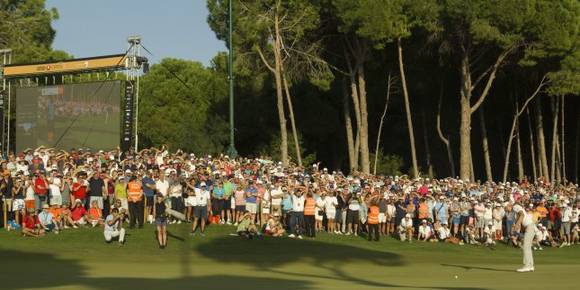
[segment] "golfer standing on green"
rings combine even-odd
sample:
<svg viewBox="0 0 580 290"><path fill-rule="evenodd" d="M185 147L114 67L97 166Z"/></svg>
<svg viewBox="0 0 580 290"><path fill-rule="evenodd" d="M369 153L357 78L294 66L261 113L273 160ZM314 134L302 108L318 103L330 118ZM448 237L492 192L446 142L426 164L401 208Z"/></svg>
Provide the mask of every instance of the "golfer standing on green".
<svg viewBox="0 0 580 290"><path fill-rule="evenodd" d="M524 207L520 204L516 202L516 203L513 207L513 209L516 214L516 222L514 225L514 230L517 234L521 231L522 225L524 229L523 247L522 245L523 255L523 262L524 266L516 271L519 272L534 272L534 264L532 250L532 243L534 238L535 232L535 226L532 220L531 215L527 213Z"/></svg>

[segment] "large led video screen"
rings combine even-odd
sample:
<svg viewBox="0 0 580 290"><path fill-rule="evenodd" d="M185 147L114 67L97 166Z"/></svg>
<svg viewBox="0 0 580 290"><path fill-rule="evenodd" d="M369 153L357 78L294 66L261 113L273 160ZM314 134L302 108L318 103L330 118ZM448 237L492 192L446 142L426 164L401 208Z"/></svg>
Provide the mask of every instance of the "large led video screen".
<svg viewBox="0 0 580 290"><path fill-rule="evenodd" d="M16 151L20 152L28 148L35 148L42 145L53 148L70 150L72 148L87 148L108 150L116 148L120 142L120 107L121 85L120 81L99 82L33 87L16 88Z"/></svg>

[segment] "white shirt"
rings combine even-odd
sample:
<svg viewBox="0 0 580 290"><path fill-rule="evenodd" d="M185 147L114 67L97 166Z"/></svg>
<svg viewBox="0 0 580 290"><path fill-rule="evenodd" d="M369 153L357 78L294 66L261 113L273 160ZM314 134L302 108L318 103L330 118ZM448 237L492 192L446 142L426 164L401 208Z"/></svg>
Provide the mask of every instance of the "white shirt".
<svg viewBox="0 0 580 290"><path fill-rule="evenodd" d="M304 195L300 196L292 195L292 210L295 212L303 212L304 210L304 205L305 197Z"/></svg>
<svg viewBox="0 0 580 290"><path fill-rule="evenodd" d="M513 206L513 210L516 214L520 212L522 212L524 216L522 223L523 226L526 227L531 224L533 224L532 218L530 214L528 214L522 206L518 204L517 204Z"/></svg>
<svg viewBox="0 0 580 290"><path fill-rule="evenodd" d="M157 180L155 184L156 186L156 188L164 197L167 196L169 187L169 183L167 179L163 180L165 181Z"/></svg>
<svg viewBox="0 0 580 290"><path fill-rule="evenodd" d="M430 236L431 234L431 228L427 225L423 225L419 226L419 234L425 236Z"/></svg>
<svg viewBox="0 0 580 290"><path fill-rule="evenodd" d="M197 206L207 206L208 202L208 201L210 198L210 194L208 190L205 190L196 188L195 190L195 194L196 202Z"/></svg>
<svg viewBox="0 0 580 290"><path fill-rule="evenodd" d="M564 208L562 212L562 222L570 222L572 217L572 211L571 207L568 206Z"/></svg>
<svg viewBox="0 0 580 290"><path fill-rule="evenodd" d="M394 217L396 212L396 207L392 204L387 204L387 216L392 217Z"/></svg>
<svg viewBox="0 0 580 290"><path fill-rule="evenodd" d="M283 196L283 193L281 189L277 188L271 190L271 204L275 206L277 206L281 205Z"/></svg>
<svg viewBox="0 0 580 290"><path fill-rule="evenodd" d="M326 196L324 200L324 207L326 212L331 212L336 210L336 205L337 207L338 203L336 196Z"/></svg>
<svg viewBox="0 0 580 290"><path fill-rule="evenodd" d="M580 209L579 211L577 208L573 208L572 210L572 214L571 221L573 223L577 223L579 220Z"/></svg>
<svg viewBox="0 0 580 290"><path fill-rule="evenodd" d="M400 226L404 228L409 228L413 227L413 220L409 218L410 219L404 218L403 218L400 223Z"/></svg>
<svg viewBox="0 0 580 290"><path fill-rule="evenodd" d="M53 183L52 182L49 186L49 188L51 196L60 196L61 194L60 187L57 185Z"/></svg>

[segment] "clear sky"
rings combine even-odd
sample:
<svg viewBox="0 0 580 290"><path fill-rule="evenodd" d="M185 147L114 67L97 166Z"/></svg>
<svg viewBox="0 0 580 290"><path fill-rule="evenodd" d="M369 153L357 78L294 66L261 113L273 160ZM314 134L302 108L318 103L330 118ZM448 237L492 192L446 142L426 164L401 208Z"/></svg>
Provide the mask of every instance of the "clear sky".
<svg viewBox="0 0 580 290"><path fill-rule="evenodd" d="M201 62L207 66L217 52L226 50L224 43L216 39L215 35L206 22L208 14L205 0L46 0L46 8L56 7L61 18L53 22L53 27L56 31L56 37L52 48L66 51L78 58L123 53L127 48L127 35L141 35L143 45L152 52L154 56L144 53L152 62L156 62L165 57L182 58Z"/></svg>

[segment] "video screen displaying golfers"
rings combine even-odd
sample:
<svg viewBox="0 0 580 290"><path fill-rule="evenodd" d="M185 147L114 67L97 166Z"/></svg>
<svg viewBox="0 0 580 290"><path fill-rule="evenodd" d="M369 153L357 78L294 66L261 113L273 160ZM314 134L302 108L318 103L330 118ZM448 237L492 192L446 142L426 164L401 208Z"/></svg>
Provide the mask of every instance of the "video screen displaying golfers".
<svg viewBox="0 0 580 290"><path fill-rule="evenodd" d="M20 152L28 148L35 148L42 145L59 149L83 148L114 149L120 144L120 107L121 81L107 81L99 82L33 87L18 88L15 93L16 107L16 151Z"/></svg>

